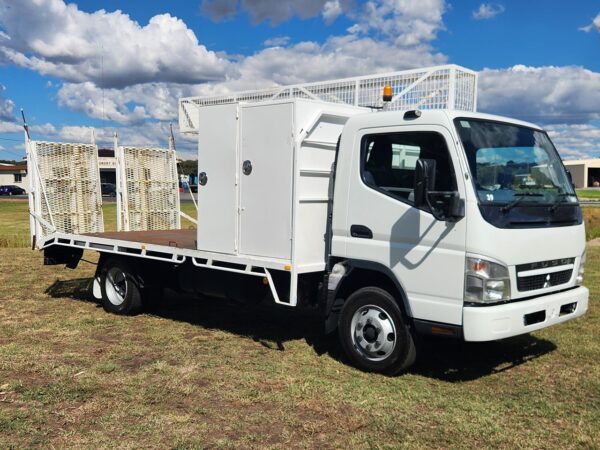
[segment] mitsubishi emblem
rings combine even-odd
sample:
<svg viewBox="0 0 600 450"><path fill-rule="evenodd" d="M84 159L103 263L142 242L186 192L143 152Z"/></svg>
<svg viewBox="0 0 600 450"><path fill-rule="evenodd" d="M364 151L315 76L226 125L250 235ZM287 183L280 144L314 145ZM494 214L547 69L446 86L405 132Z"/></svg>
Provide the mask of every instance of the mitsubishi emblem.
<svg viewBox="0 0 600 450"><path fill-rule="evenodd" d="M547 288L551 286L550 282L551 278L551 276L549 273L546 277L546 278L543 288Z"/></svg>

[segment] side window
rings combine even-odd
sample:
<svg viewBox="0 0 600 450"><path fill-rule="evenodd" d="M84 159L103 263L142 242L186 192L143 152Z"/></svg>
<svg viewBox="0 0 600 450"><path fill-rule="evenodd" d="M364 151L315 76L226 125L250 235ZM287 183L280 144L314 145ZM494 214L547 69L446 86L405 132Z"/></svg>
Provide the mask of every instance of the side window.
<svg viewBox="0 0 600 450"><path fill-rule="evenodd" d="M449 191L456 190L456 184L447 146L443 136L435 132L404 132L400 133L373 134L365 136L362 141L361 163L362 177L367 185L405 202L413 204L414 177L417 159L436 159L436 191Z"/></svg>

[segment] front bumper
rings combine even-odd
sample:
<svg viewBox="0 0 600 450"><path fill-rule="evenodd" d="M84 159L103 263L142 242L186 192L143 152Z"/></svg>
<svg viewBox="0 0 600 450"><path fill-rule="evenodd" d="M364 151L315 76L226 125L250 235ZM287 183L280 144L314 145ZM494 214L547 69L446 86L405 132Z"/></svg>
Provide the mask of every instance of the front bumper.
<svg viewBox="0 0 600 450"><path fill-rule="evenodd" d="M528 333L533 331L551 326L584 315L588 308L589 290L583 286L555 294L551 294L528 300L493 306L463 307L463 332L465 341L490 341ZM572 313L570 306L575 303Z"/></svg>

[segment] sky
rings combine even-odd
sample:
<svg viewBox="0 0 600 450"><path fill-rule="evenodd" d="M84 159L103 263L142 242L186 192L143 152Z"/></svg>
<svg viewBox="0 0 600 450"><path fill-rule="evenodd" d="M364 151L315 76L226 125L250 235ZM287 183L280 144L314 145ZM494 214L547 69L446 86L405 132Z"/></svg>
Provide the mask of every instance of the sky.
<svg viewBox="0 0 600 450"><path fill-rule="evenodd" d="M33 139L74 142L90 142L93 128L99 147L111 147L115 131L124 145L166 146L170 122L174 126L178 154L184 159L197 159L195 137L177 132L177 99L184 96L211 95L243 90L385 72L450 63L462 65L479 72L478 110L534 122L548 130L563 159L600 157L600 1L596 0L509 0L494 2L467 0L144 0L81 0L70 4L60 0L0 0L0 159L21 159L24 155L20 108L25 112Z"/></svg>

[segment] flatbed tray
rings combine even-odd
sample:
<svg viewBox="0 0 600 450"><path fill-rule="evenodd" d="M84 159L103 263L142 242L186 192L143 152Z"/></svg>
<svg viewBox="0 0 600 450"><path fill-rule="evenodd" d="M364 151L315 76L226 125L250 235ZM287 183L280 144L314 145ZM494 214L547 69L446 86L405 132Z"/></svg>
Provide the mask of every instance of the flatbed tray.
<svg viewBox="0 0 600 450"><path fill-rule="evenodd" d="M182 229L180 230L162 230L140 231L131 231L92 233L84 234L87 236L110 239L115 239L123 241L136 242L144 244L149 244L180 248L193 250L197 250L196 241L197 233L196 229Z"/></svg>

